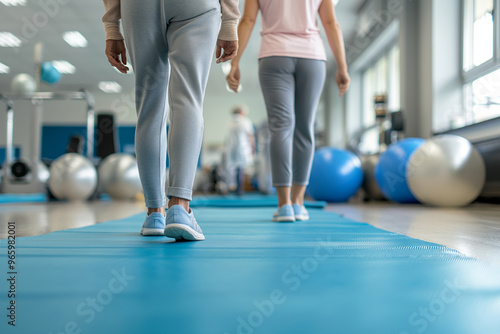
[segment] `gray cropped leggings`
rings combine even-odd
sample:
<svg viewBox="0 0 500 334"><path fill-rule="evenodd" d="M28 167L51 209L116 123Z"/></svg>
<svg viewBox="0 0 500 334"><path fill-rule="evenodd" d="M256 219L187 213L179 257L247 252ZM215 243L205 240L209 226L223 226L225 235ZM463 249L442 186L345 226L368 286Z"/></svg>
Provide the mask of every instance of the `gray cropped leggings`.
<svg viewBox="0 0 500 334"><path fill-rule="evenodd" d="M270 149L273 185L280 187L289 187L293 184L304 186L308 184L314 153L314 122L317 107L324 83L326 74L326 61L311 59L273 56L259 59L259 78L267 110L269 127L271 135Z"/></svg>
<svg viewBox="0 0 500 334"><path fill-rule="evenodd" d="M220 23L220 7L219 0L121 0L121 13L126 45L128 50L135 75L137 120L135 140L137 161L147 207L156 208L166 205L165 184L167 142L166 134L167 114L170 121L170 127L168 135L169 175L169 185L166 195L191 200L193 183L201 147L204 127L203 123L202 106L209 72L212 61Z"/></svg>

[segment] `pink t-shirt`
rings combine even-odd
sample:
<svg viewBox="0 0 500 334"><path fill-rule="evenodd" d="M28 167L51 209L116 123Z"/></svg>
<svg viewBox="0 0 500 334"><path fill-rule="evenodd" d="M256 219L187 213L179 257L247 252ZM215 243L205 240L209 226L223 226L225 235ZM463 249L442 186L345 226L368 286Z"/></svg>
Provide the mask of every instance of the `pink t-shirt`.
<svg viewBox="0 0 500 334"><path fill-rule="evenodd" d="M262 28L261 32L262 40L259 54L259 58L274 56L282 56L326 60L326 55L324 46L316 20L318 10L322 0L259 0L260 9L262 14Z"/></svg>

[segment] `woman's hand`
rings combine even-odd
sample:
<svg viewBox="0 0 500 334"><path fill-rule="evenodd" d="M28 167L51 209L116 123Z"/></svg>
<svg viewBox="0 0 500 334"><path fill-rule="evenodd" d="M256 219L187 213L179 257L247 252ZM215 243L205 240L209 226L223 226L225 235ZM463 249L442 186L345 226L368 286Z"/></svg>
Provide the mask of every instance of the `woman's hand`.
<svg viewBox="0 0 500 334"><path fill-rule="evenodd" d="M116 68L122 73L126 74L129 69L126 65L127 63L126 52L126 48L123 40L106 40L106 48L105 53L107 57L109 62L112 66ZM121 60L120 58L121 55Z"/></svg>
<svg viewBox="0 0 500 334"><path fill-rule="evenodd" d="M216 63L218 64L232 59L237 55L238 47L238 41L226 41L219 39L217 40L216 51Z"/></svg>
<svg viewBox="0 0 500 334"><path fill-rule="evenodd" d="M228 74L226 78L229 88L235 92L238 93L238 91L240 84L241 73L240 72L239 66L238 64L233 62L232 64L230 73Z"/></svg>
<svg viewBox="0 0 500 334"><path fill-rule="evenodd" d="M347 91L349 87L350 83L350 77L347 71L348 70L338 70L336 76L336 83L338 87L339 91L339 95L342 97Z"/></svg>

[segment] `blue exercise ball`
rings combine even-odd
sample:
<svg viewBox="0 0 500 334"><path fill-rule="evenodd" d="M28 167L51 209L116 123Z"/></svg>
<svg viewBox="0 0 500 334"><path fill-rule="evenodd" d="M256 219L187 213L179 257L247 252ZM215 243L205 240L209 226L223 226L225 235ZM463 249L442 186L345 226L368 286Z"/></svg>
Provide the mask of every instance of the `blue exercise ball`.
<svg viewBox="0 0 500 334"><path fill-rule="evenodd" d="M399 203L419 203L417 199L412 193L407 182L407 165L412 153L416 151L420 146L424 144L425 140L418 138L407 138L393 144L381 155L378 163L375 168L375 177L380 189L386 198Z"/></svg>
<svg viewBox="0 0 500 334"><path fill-rule="evenodd" d="M61 74L54 66L51 62L43 62L41 66L41 79L45 82L52 85L52 84L56 84L61 78Z"/></svg>
<svg viewBox="0 0 500 334"><path fill-rule="evenodd" d="M315 153L307 193L316 200L331 202L345 202L355 195L361 186L363 181L363 173L360 159L354 154L345 150L333 148L322 148Z"/></svg>

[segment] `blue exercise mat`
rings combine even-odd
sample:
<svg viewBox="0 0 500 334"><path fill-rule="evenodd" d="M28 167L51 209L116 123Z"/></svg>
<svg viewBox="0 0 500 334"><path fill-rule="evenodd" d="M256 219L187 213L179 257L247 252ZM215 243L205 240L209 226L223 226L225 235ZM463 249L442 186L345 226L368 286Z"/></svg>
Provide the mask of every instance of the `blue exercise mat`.
<svg viewBox="0 0 500 334"><path fill-rule="evenodd" d="M273 223L269 220L275 208L198 208L195 212L207 238L204 242L175 242L164 237L141 237L139 233L144 214L87 227L16 239L15 285L16 297L16 328L8 325L7 240L0 240L0 259L4 275L1 280L1 304L0 333L44 334L75 333L107 334L170 333L211 333L330 334L335 333L406 334L410 333L461 334L498 334L500 327L500 274L497 270L445 247L377 229L367 224L355 222L319 209L310 209L311 221L288 224Z"/></svg>
<svg viewBox="0 0 500 334"><path fill-rule="evenodd" d="M0 194L0 204L13 203L39 202L45 202L47 198L45 194L41 193L36 193L34 194Z"/></svg>
<svg viewBox="0 0 500 334"><path fill-rule="evenodd" d="M277 196L257 194L247 194L240 196L233 195L221 196L211 195L203 196L199 195L194 197L190 204L191 207L210 207L233 208L258 207L277 207L278 203ZM324 208L327 203L320 201L305 201L304 204L307 208Z"/></svg>

